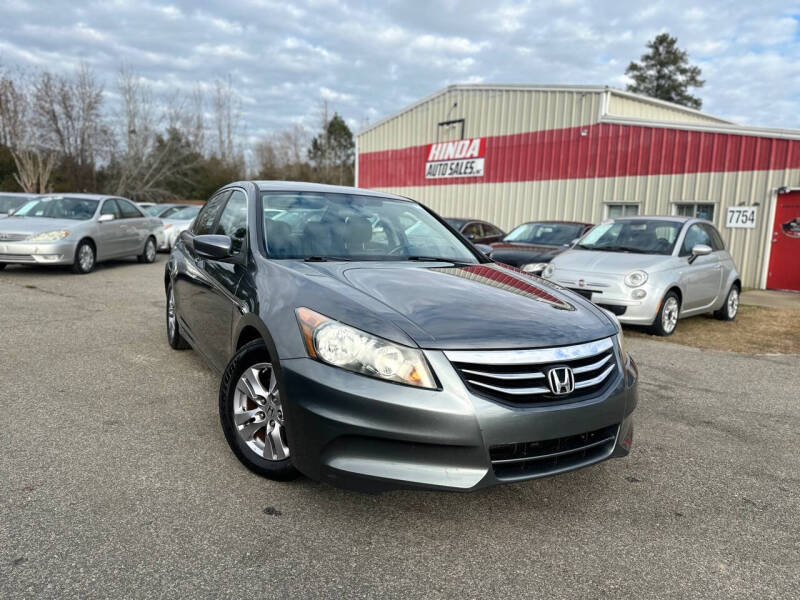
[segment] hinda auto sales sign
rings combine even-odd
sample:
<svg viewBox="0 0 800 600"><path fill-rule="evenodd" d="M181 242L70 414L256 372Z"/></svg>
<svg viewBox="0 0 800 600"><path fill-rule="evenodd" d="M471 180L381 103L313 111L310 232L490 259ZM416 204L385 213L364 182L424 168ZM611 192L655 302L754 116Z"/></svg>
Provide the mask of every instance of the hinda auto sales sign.
<svg viewBox="0 0 800 600"><path fill-rule="evenodd" d="M435 143L428 146L427 160L425 166L425 179L433 179L468 177L484 177L485 142L484 138L475 138Z"/></svg>

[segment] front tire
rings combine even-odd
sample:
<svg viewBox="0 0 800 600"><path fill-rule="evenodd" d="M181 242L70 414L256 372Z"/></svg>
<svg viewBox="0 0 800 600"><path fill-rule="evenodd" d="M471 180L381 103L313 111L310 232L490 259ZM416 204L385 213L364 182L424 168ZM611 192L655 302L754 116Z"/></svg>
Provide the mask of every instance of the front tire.
<svg viewBox="0 0 800 600"><path fill-rule="evenodd" d="M242 464L255 473L270 479L282 481L294 479L300 474L293 464L286 432L283 402L275 368L269 357L264 341L256 340L241 347L229 363L223 375L219 395L219 411L222 428L229 446Z"/></svg>
<svg viewBox="0 0 800 600"><path fill-rule="evenodd" d="M730 289L723 305L720 309L714 312L714 317L720 320L733 321L738 313L740 292L737 285L733 284Z"/></svg>
<svg viewBox="0 0 800 600"><path fill-rule="evenodd" d="M4 270L6 268L7 264L8 263L0 263L0 271Z"/></svg>
<svg viewBox="0 0 800 600"><path fill-rule="evenodd" d="M172 284L170 284L167 289L166 321L168 342L171 347L176 350L188 349L190 346L181 334L178 322L176 306Z"/></svg>
<svg viewBox="0 0 800 600"><path fill-rule="evenodd" d="M89 242L84 240L79 243L76 249L74 261L72 268L73 272L77 274L87 274L94 270L96 263L96 254L93 245Z"/></svg>
<svg viewBox="0 0 800 600"><path fill-rule="evenodd" d="M157 252L156 243L155 239L153 237L149 237L145 243L142 254L138 255L137 258L138 262L143 263L152 263L155 261Z"/></svg>
<svg viewBox="0 0 800 600"><path fill-rule="evenodd" d="M653 324L650 329L653 334L661 336L670 336L675 331L680 312L680 301L678 296L675 291L671 291L666 294L661 303L660 307Z"/></svg>

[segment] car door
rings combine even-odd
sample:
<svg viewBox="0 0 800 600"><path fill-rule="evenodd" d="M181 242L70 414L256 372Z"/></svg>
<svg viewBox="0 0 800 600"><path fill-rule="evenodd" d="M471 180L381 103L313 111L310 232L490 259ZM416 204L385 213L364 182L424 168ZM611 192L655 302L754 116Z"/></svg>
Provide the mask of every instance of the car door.
<svg viewBox="0 0 800 600"><path fill-rule="evenodd" d="M721 283L722 271L718 252L713 251L714 245L710 235L702 223L693 223L688 227L681 247L680 256L685 257L688 261L691 257L691 251L694 246L700 244L706 245L712 248L711 254L703 256L697 256L695 260L684 269L684 294L682 312L702 309L713 304L718 294Z"/></svg>
<svg viewBox="0 0 800 600"><path fill-rule="evenodd" d="M116 200L122 214L123 223L124 255L137 255L142 252L148 231L147 220L142 212L131 202L122 198L117 198Z"/></svg>
<svg viewBox="0 0 800 600"><path fill-rule="evenodd" d="M124 225L119 208L115 199L105 199L98 215L110 215L114 218L108 221L99 221L97 224L97 260L104 260L121 256L124 254L124 236L123 229Z"/></svg>
<svg viewBox="0 0 800 600"><path fill-rule="evenodd" d="M184 254L185 268L174 281L174 292L181 326L187 330L195 348L205 355L213 364L217 365L214 355L215 337L213 333L218 326L213 324L208 324L210 320L223 318L226 323L229 319L217 313L213 310L214 303L209 295L214 284L207 270L206 260L198 256L194 250L192 239L198 235L213 234L216 228L220 215L231 190L225 190L207 201L200 211L191 228L182 234L183 243L180 251Z"/></svg>

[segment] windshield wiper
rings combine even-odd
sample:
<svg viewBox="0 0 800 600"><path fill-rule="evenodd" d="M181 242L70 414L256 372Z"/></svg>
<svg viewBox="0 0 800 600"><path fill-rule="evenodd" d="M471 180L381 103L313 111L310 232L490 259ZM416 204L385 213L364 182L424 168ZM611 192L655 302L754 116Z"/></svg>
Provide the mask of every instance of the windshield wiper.
<svg viewBox="0 0 800 600"><path fill-rule="evenodd" d="M633 247L625 246L588 246L581 244L577 244L576 247L588 250L592 250L610 252L626 252L647 254L651 253L649 251Z"/></svg>
<svg viewBox="0 0 800 600"><path fill-rule="evenodd" d="M464 260L452 258L438 257L416 255L411 256L403 257L407 261L424 262L447 262L457 264L471 264Z"/></svg>
<svg viewBox="0 0 800 600"><path fill-rule="evenodd" d="M315 255L303 258L304 262L320 262L339 261L343 261L348 262L353 260L352 258L339 256L329 256Z"/></svg>

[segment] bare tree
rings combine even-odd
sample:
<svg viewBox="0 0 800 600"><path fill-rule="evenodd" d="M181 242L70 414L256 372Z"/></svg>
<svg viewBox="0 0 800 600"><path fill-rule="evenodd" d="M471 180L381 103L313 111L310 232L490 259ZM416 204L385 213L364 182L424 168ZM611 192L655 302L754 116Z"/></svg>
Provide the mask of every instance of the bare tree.
<svg viewBox="0 0 800 600"><path fill-rule="evenodd" d="M27 127L29 108L29 100L27 90L21 77L15 81L9 73L3 71L0 75L0 144L10 148L16 148L25 145L28 131Z"/></svg>
<svg viewBox="0 0 800 600"><path fill-rule="evenodd" d="M123 195L139 200L157 201L175 195L167 186L176 181L187 180L187 173L202 155L195 149L202 145L203 129L202 98L192 95L188 99L176 93L158 102L149 86L138 75L124 67L120 71L118 87L121 104L120 113L117 118L119 147L112 158L110 171L116 195Z"/></svg>
<svg viewBox="0 0 800 600"><path fill-rule="evenodd" d="M244 168L244 154L239 141L239 131L241 120L241 104L234 92L230 76L224 81L216 80L212 101L216 132L216 155L224 164L234 167L243 172Z"/></svg>
<svg viewBox="0 0 800 600"><path fill-rule="evenodd" d="M25 193L50 193L49 182L56 161L56 156L54 152L31 149L16 149L11 152L18 171L13 176Z"/></svg>
<svg viewBox="0 0 800 600"><path fill-rule="evenodd" d="M33 85L32 118L40 144L59 152L75 169L75 185L80 189L94 184L94 176L97 159L109 148L111 137L103 116L103 89L87 66L83 64L73 78L55 75L49 72L43 72Z"/></svg>

